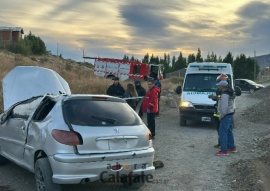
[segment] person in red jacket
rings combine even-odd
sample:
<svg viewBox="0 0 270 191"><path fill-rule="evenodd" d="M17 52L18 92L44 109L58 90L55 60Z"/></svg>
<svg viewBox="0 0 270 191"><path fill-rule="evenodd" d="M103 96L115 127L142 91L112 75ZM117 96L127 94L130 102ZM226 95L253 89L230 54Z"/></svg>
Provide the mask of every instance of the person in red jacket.
<svg viewBox="0 0 270 191"><path fill-rule="evenodd" d="M155 136L155 116L158 111L158 94L160 90L159 88L155 86L155 84L154 79L149 79L147 82L148 87L148 91L147 91L142 104L142 112L147 113L147 119L148 127L151 133L151 137L154 138Z"/></svg>

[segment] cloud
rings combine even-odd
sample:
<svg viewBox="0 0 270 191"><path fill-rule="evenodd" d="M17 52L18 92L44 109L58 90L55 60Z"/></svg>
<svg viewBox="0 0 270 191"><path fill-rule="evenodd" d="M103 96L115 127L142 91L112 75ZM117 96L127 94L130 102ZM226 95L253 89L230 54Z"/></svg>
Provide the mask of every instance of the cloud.
<svg viewBox="0 0 270 191"><path fill-rule="evenodd" d="M252 36L254 38L261 38L261 37L265 38L266 37L269 41L270 37L270 4L265 3L261 2L250 2L252 3L246 5L241 8L240 9L238 13L241 18L240 22L244 21L246 25L241 27L243 32L247 34Z"/></svg>
<svg viewBox="0 0 270 191"><path fill-rule="evenodd" d="M239 9L236 13L239 19L234 23L230 26L235 35L234 37L238 45L237 49L242 50L242 53L247 53L251 55L256 49L258 53L259 52L267 52L267 46L269 52L270 34L270 3L256 2L253 1L239 8Z"/></svg>
<svg viewBox="0 0 270 191"><path fill-rule="evenodd" d="M245 19L249 19L254 20L266 18L270 19L269 17L270 9L270 4L258 1L253 1L241 7L238 12L237 12L239 16Z"/></svg>
<svg viewBox="0 0 270 191"><path fill-rule="evenodd" d="M219 1L211 0L204 1L194 0L183 0L185 1L173 0L166 1L158 0L149 1L141 0L127 0L123 1L107 0L80 0L76 1L70 0L59 0L50 2L43 0L38 1L32 0L27 0L22 3L18 0L1 1L0 12L0 25L15 26L23 27L26 35L30 30L34 34L44 39L47 46L56 55L56 44L58 43L62 54L69 57L81 59L82 52L78 49L84 49L89 56L97 56L121 58L125 55L134 55L135 57L142 58L147 53L162 57L164 53L177 54L181 51L186 58L191 53L196 53L198 48L200 48L204 57L209 52L213 51L218 55L225 56L229 51L245 53L251 53L256 49L263 53L269 50L270 33L269 8L270 4L263 0L241 0L237 1L229 0L223 0Z"/></svg>

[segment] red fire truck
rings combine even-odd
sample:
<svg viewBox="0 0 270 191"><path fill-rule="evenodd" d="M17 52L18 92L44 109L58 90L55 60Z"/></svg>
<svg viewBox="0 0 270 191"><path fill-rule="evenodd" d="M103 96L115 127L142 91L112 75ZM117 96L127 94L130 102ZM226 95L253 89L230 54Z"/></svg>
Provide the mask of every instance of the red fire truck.
<svg viewBox="0 0 270 191"><path fill-rule="evenodd" d="M134 61L129 61L125 60L108 58L92 57L83 57L86 59L95 59L94 66L94 73L95 75L104 77L108 78L119 77L120 80L135 79L146 80L150 77L161 80L163 79L163 65L152 64L148 64Z"/></svg>

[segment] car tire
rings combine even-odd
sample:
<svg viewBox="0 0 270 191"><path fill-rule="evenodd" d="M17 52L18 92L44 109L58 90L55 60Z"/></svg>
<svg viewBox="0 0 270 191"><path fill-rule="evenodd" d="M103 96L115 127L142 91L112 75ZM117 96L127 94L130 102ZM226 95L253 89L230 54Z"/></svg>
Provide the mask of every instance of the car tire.
<svg viewBox="0 0 270 191"><path fill-rule="evenodd" d="M1 165L5 164L9 162L10 161L1 155L0 156L0 165Z"/></svg>
<svg viewBox="0 0 270 191"><path fill-rule="evenodd" d="M180 126L186 126L187 125L187 121L183 119L184 118L180 116Z"/></svg>
<svg viewBox="0 0 270 191"><path fill-rule="evenodd" d="M48 159L46 158L41 158L37 160L35 164L35 176L36 186L38 191L62 191L62 185L58 184L55 184L52 179L53 173Z"/></svg>
<svg viewBox="0 0 270 191"><path fill-rule="evenodd" d="M142 177L138 175L138 177L136 176L132 177L130 182L130 180L126 181L128 182L123 182L123 184L126 188L131 189L138 189L144 185L145 180L142 180ZM139 178L140 179L139 181L135 179Z"/></svg>

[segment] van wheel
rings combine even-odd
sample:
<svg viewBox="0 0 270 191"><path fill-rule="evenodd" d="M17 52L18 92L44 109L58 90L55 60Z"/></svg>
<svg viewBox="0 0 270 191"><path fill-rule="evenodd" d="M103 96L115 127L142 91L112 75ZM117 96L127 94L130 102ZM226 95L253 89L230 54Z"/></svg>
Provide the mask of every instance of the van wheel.
<svg viewBox="0 0 270 191"><path fill-rule="evenodd" d="M0 156L0 165L1 165L5 164L9 162L10 161L1 155Z"/></svg>
<svg viewBox="0 0 270 191"><path fill-rule="evenodd" d="M46 158L41 158L37 160L35 164L35 176L36 186L38 191L62 191L62 185L59 184L55 184L52 179L53 173L48 159Z"/></svg>
<svg viewBox="0 0 270 191"><path fill-rule="evenodd" d="M187 123L186 120L183 119L183 117L180 117L180 126L186 126Z"/></svg>

